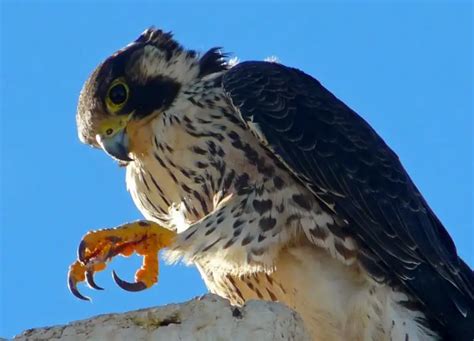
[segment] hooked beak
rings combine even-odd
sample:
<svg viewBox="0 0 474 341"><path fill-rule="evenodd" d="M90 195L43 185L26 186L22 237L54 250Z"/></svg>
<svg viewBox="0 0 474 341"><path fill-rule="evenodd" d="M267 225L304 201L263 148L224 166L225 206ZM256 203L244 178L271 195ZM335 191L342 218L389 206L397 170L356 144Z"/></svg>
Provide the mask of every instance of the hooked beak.
<svg viewBox="0 0 474 341"><path fill-rule="evenodd" d="M128 155L129 153L129 141L127 133L127 123L131 120L133 113L126 116L124 115L110 117L102 122L98 130L98 134L96 136L96 141L105 152L113 158L117 160L126 162L133 161Z"/></svg>
<svg viewBox="0 0 474 341"><path fill-rule="evenodd" d="M98 134L96 137L98 143L106 153L112 157L117 160L126 162L133 161L128 155L129 151L129 142L127 133L125 128L118 131L112 136L109 137Z"/></svg>

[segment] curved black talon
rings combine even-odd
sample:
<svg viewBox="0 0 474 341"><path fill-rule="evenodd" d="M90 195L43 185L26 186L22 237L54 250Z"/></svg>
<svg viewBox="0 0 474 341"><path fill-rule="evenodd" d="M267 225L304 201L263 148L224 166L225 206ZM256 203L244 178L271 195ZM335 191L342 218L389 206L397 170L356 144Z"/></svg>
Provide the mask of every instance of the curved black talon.
<svg viewBox="0 0 474 341"><path fill-rule="evenodd" d="M119 277L113 269L112 275L113 273L113 278L117 285L124 290L128 291L135 292L141 291L147 288L144 282L136 282L132 283L125 281L120 278Z"/></svg>
<svg viewBox="0 0 474 341"><path fill-rule="evenodd" d="M78 248L77 255L79 260L83 263L85 263L85 251L86 247L85 242L86 241L82 240L79 245Z"/></svg>
<svg viewBox="0 0 474 341"><path fill-rule="evenodd" d="M90 287L97 290L103 290L105 289L101 287L96 284L94 278L94 272L92 271L86 271L86 281L89 286Z"/></svg>
<svg viewBox="0 0 474 341"><path fill-rule="evenodd" d="M68 286L71 293L78 298L82 300L88 301L92 300L90 298L81 294L78 290L75 282L70 278L69 278L68 282Z"/></svg>

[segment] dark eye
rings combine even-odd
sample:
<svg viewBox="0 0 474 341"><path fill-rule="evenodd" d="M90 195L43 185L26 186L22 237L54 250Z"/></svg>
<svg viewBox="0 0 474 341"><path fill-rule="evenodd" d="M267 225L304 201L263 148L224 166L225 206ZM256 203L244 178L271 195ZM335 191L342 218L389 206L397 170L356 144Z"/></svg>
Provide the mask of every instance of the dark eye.
<svg viewBox="0 0 474 341"><path fill-rule="evenodd" d="M124 84L120 83L111 87L109 91L109 98L112 103L116 105L119 105L124 103L127 99L128 93L127 94L127 89Z"/></svg>

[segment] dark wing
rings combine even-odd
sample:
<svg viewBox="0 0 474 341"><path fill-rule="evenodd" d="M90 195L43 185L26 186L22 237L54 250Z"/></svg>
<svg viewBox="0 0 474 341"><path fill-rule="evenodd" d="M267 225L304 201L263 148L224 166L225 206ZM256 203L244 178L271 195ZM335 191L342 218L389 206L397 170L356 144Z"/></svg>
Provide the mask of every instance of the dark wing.
<svg viewBox="0 0 474 341"><path fill-rule="evenodd" d="M440 323L443 329L458 340L474 335L474 277L472 271L457 255L455 247L448 233L432 211L405 171L397 156L362 118L334 96L315 79L298 70L274 63L258 62L245 62L234 67L223 76L222 85L241 115L244 122L279 159L314 193L317 198L349 222L348 228L360 244L359 261L375 279L403 285L425 306L424 310Z"/></svg>

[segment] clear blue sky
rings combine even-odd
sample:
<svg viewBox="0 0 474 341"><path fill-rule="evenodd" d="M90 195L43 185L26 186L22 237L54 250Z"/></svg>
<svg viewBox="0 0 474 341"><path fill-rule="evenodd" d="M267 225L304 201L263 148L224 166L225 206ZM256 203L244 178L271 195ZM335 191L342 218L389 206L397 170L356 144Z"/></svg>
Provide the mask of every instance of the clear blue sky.
<svg viewBox="0 0 474 341"><path fill-rule="evenodd" d="M284 63L304 70L318 79L341 99L367 119L398 154L413 179L454 238L460 254L470 265L474 265L474 240L472 220L473 132L473 65L472 6L467 2L400 2L293 3L271 2L262 3L223 1L197 5L192 2L109 2L101 4L87 2L64 5L59 2L26 2L1 1L1 183L0 336L9 337L27 328L59 324L103 313L117 312L186 300L207 291L195 268L162 266L160 284L142 293L128 293L121 290L111 281L110 271L98 274L97 281L107 291L93 292L81 286L84 293L93 297L93 303L81 302L69 293L66 284L67 268L76 256L76 248L81 237L89 229L115 226L141 217L125 189L124 171L103 153L80 144L76 135L75 116L77 97L84 81L99 62L135 38L150 25L174 31L177 39L187 47L203 51L214 46L222 46L243 60L258 60L274 54ZM130 280L139 264L138 258L116 260L109 267Z"/></svg>

